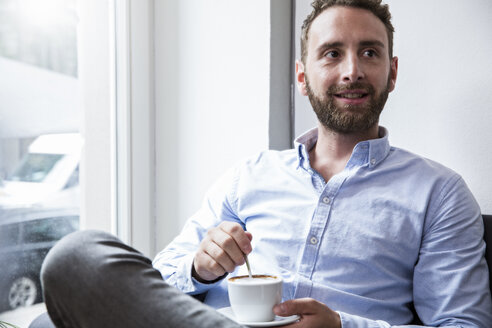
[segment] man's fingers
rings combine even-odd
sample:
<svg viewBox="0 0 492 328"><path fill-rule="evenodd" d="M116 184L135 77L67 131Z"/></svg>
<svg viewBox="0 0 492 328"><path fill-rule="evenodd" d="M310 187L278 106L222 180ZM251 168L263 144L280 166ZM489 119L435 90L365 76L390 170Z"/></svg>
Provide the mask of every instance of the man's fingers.
<svg viewBox="0 0 492 328"><path fill-rule="evenodd" d="M202 241L194 261L194 273L199 276L195 278L200 278L207 281L213 280L221 276L227 272L232 272L236 267L245 263L244 254L251 252L251 243L252 237L251 233L244 231L242 227L237 223L227 221L222 223L217 227L210 229L207 233L206 237Z"/></svg>
<svg viewBox="0 0 492 328"><path fill-rule="evenodd" d="M224 231L220 230L214 235L213 242L222 250L223 254L227 254L228 257L233 261L236 266L244 264L244 254L233 237Z"/></svg>
<svg viewBox="0 0 492 328"><path fill-rule="evenodd" d="M243 230L243 228L237 223L227 221L220 224L219 228L227 234L232 237L234 241L242 253L246 254L250 253L252 249L251 245L251 241L252 235Z"/></svg>
<svg viewBox="0 0 492 328"><path fill-rule="evenodd" d="M230 257L228 253L224 251L224 249L220 247L220 246L213 242L210 242L205 250L205 252L227 272L231 272L235 269L236 265L236 264L235 260Z"/></svg>
<svg viewBox="0 0 492 328"><path fill-rule="evenodd" d="M341 328L341 320L339 314L331 309L329 307L322 303L310 298L305 298L303 299L296 299L287 301L274 307L275 314L282 316L287 316L297 314L301 316L300 320L293 324L286 326L286 328L311 327Z"/></svg>
<svg viewBox="0 0 492 328"><path fill-rule="evenodd" d="M195 276L198 280L211 281L225 274L225 269L218 263L208 254L202 251L198 253L195 257L193 265L194 270L198 276Z"/></svg>
<svg viewBox="0 0 492 328"><path fill-rule="evenodd" d="M313 314L321 310L323 305L315 300L310 298L304 298L298 299L289 300L280 304L275 306L274 309L275 314L282 316L288 316L296 314L300 315Z"/></svg>

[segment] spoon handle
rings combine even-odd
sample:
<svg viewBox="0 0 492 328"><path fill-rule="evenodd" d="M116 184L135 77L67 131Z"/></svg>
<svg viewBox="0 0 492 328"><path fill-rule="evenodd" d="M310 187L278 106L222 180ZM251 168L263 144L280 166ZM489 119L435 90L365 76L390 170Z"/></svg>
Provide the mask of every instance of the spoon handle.
<svg viewBox="0 0 492 328"><path fill-rule="evenodd" d="M249 278L252 278L253 277L252 274L248 258L246 254L244 254L244 257L246 264L249 276Z"/></svg>

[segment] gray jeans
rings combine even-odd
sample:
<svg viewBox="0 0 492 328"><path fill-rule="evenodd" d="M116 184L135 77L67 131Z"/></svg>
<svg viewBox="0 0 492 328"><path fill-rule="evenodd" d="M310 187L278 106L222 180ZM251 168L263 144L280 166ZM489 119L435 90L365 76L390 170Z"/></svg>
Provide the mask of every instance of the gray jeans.
<svg viewBox="0 0 492 328"><path fill-rule="evenodd" d="M42 268L42 283L46 306L51 319L57 327L70 328L74 327L95 328L99 327L110 328L143 327L147 328L168 327L204 327L217 328L224 327L237 328L241 326L225 317L210 307L166 284L158 271L153 268L150 260L112 235L98 231L80 231L65 237L48 253Z"/></svg>

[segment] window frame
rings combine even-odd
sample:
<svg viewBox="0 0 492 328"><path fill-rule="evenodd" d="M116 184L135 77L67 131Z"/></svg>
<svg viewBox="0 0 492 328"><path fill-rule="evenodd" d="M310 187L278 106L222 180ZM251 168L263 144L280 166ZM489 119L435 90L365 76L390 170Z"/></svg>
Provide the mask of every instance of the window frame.
<svg viewBox="0 0 492 328"><path fill-rule="evenodd" d="M154 44L154 1L125 0L119 1L112 0L110 9L114 14L113 18L114 34L114 69L112 114L113 164L113 200L112 204L113 222L113 230L122 240L148 256L152 256L156 253L155 228L155 137L154 66L153 48Z"/></svg>

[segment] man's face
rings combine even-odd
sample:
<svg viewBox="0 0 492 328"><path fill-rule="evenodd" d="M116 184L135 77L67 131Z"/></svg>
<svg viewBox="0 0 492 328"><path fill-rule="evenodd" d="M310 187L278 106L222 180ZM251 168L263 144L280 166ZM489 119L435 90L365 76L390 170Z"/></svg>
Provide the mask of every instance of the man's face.
<svg viewBox="0 0 492 328"><path fill-rule="evenodd" d="M296 69L298 84L301 93L308 96L319 121L328 129L341 133L363 132L376 125L388 95L394 89L397 72L397 57L389 59L387 34L384 24L373 14L369 11L362 9L338 6L327 9L312 22L309 33L305 63L297 62Z"/></svg>

